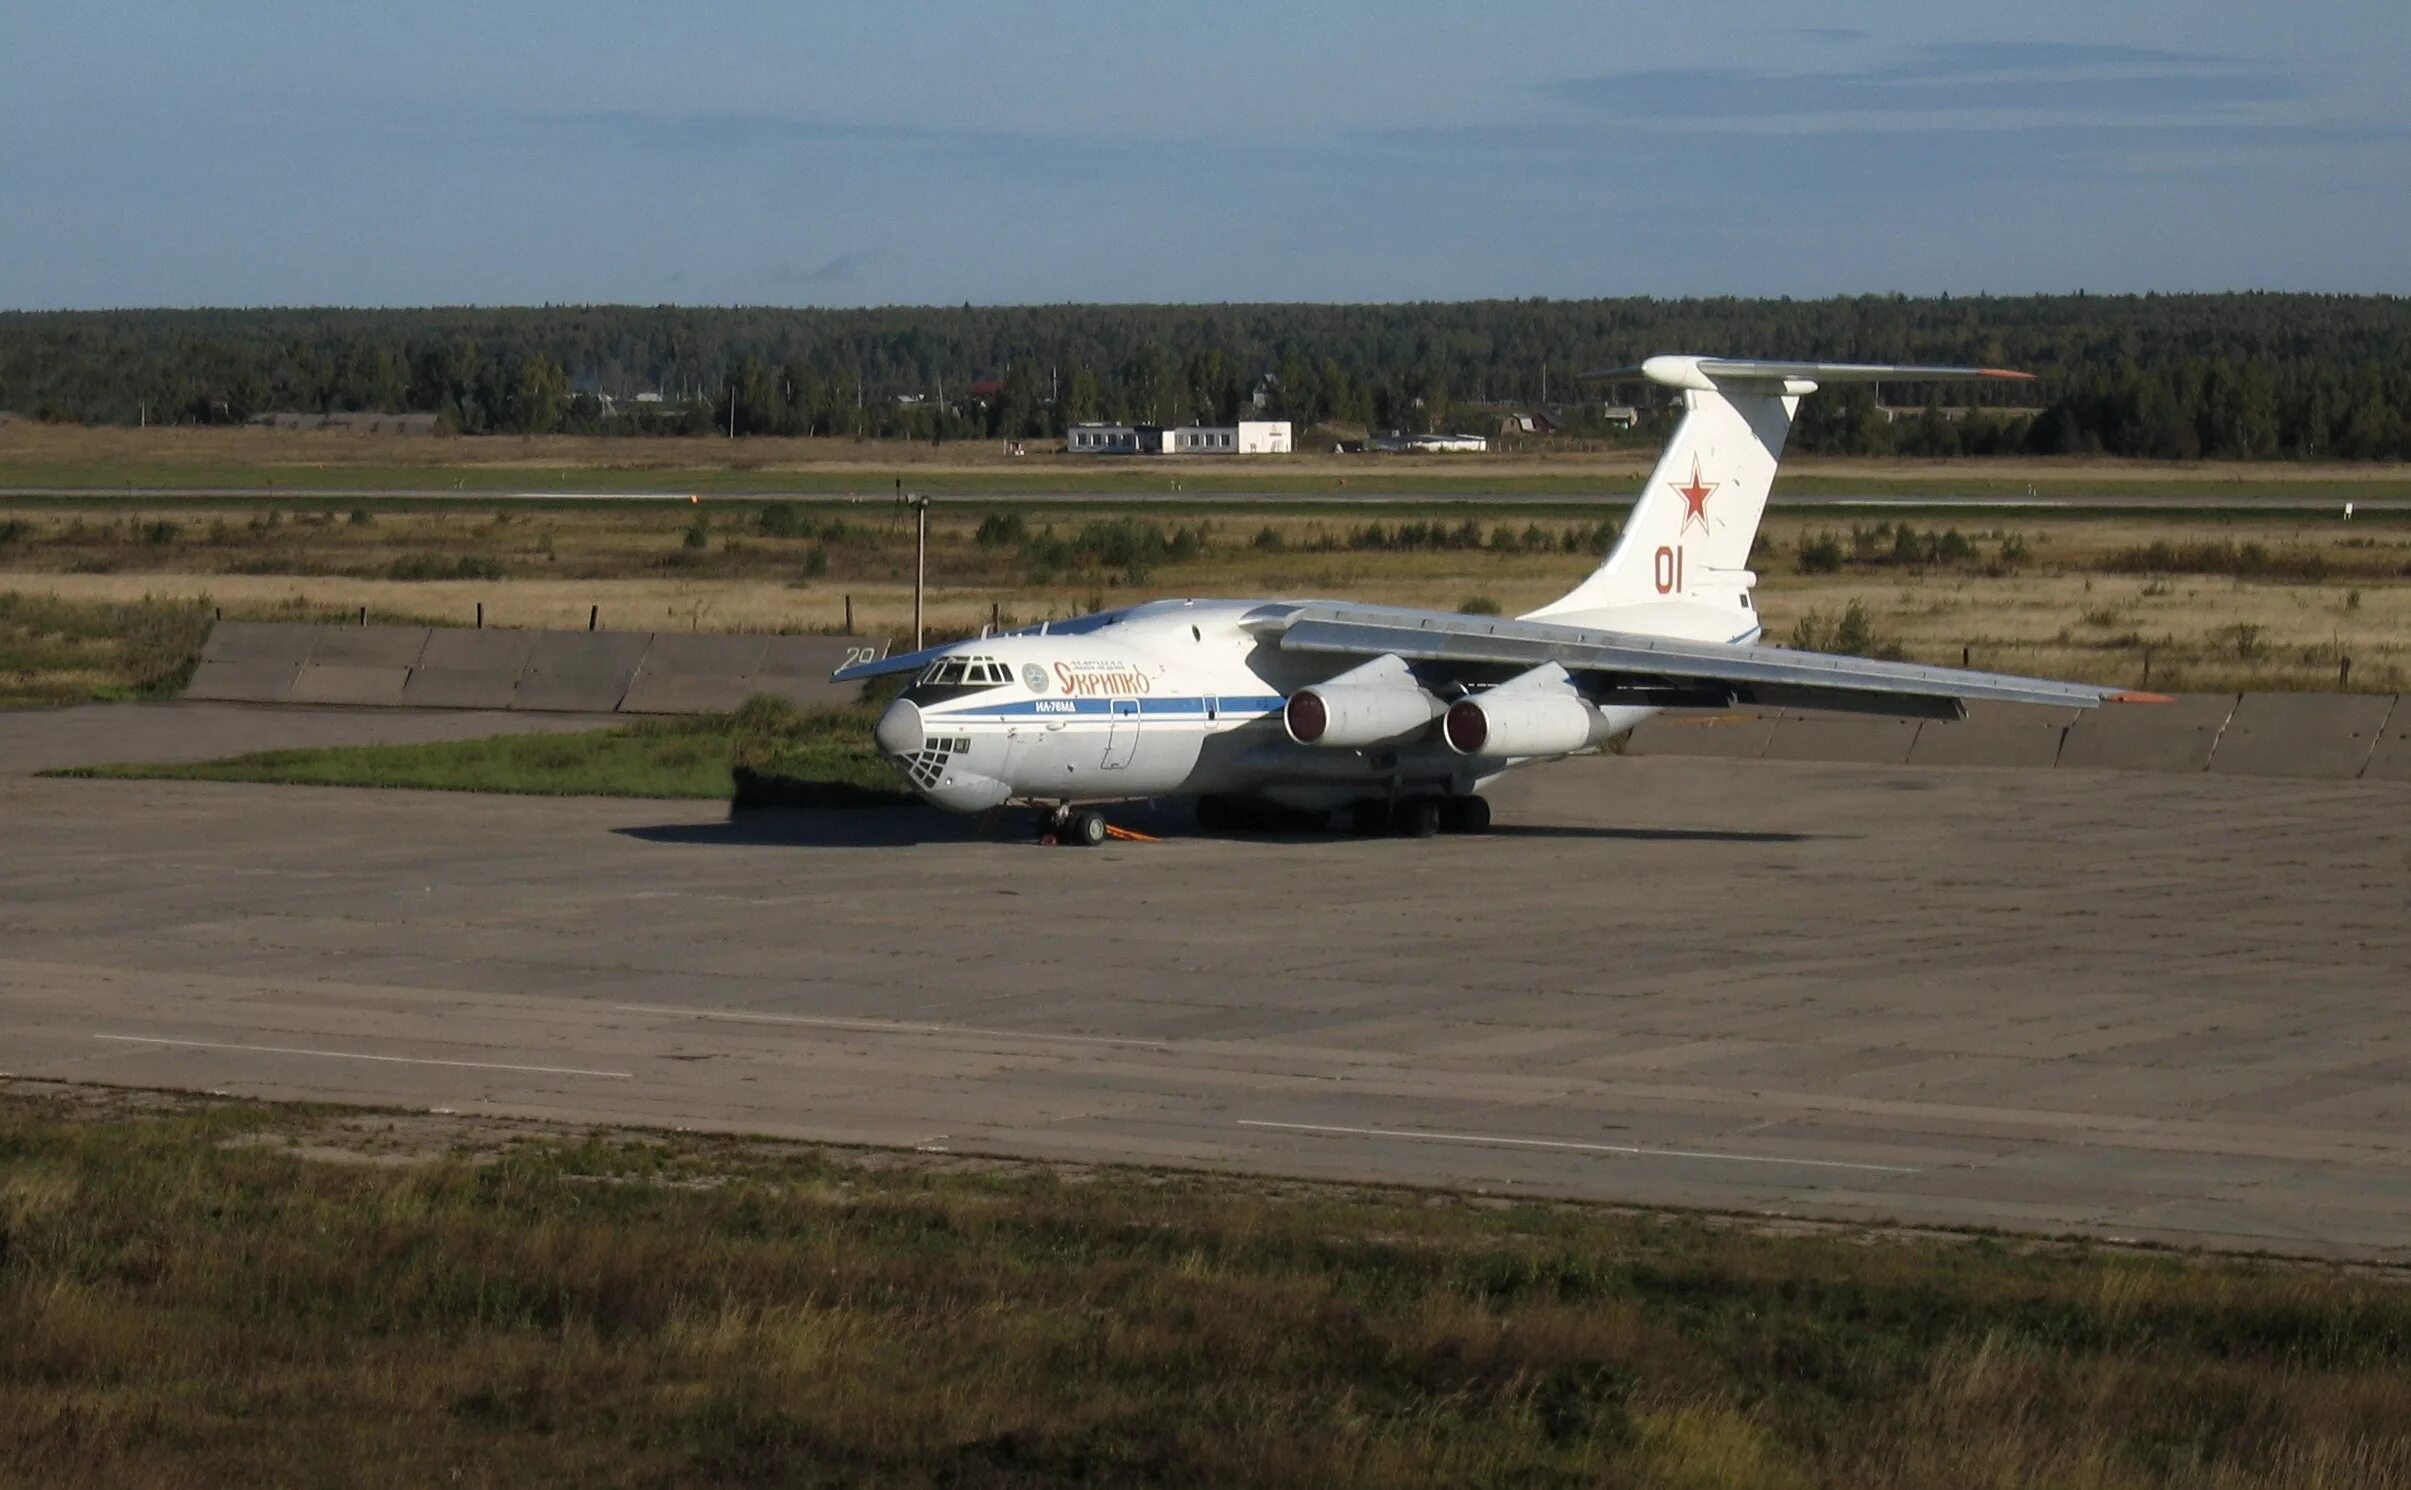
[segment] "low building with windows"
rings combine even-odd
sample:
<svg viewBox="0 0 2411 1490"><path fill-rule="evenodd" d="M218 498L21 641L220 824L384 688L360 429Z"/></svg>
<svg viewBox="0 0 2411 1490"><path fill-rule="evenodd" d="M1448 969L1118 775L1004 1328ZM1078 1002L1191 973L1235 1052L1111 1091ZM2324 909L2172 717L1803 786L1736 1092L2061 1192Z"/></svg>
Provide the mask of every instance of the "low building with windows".
<svg viewBox="0 0 2411 1490"><path fill-rule="evenodd" d="M1071 424L1065 435L1065 451L1076 454L1265 454L1290 453L1293 448L1290 421L1241 421L1231 426L1166 426L1094 423Z"/></svg>

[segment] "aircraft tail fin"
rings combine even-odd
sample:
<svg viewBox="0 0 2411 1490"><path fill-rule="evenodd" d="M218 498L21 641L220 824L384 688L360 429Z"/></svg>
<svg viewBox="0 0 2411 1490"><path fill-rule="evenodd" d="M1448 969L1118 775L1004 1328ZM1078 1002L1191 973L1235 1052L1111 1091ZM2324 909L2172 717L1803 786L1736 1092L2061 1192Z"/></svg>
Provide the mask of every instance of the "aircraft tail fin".
<svg viewBox="0 0 2411 1490"><path fill-rule="evenodd" d="M1748 560L1799 399L1824 383L1961 379L2027 379L2029 374L1987 368L1798 362L1659 356L1627 371L1681 391L1685 413L1632 511L1619 540L1597 569L1569 594L1529 614L1528 618L1575 621L1583 614L1657 602L1693 601L1727 605L1755 584Z"/></svg>

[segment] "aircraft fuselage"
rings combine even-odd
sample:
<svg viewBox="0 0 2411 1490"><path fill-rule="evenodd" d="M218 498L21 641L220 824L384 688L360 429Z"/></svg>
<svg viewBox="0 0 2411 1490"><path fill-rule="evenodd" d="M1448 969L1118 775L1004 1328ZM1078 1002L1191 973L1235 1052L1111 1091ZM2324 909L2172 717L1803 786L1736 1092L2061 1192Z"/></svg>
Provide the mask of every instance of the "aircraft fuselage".
<svg viewBox="0 0 2411 1490"><path fill-rule="evenodd" d="M1224 796L1310 810L1412 794L1461 796L1526 758L1457 754L1432 729L1428 737L1361 749L1299 745L1285 732L1281 713L1289 695L1347 670L1360 659L1286 651L1240 624L1261 602L1170 599L1027 631L959 643L941 654L881 717L878 745L921 796L955 811L977 811L1009 803L1084 804L1168 796ZM1619 733L1655 712L1644 707L1607 710Z"/></svg>

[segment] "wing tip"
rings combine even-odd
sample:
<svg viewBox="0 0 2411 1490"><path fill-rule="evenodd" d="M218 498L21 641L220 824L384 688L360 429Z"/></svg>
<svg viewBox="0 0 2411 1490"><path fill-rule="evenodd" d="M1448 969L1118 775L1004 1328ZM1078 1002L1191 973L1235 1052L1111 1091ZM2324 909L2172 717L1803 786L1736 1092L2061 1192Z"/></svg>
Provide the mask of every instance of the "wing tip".
<svg viewBox="0 0 2411 1490"><path fill-rule="evenodd" d="M2010 369L1980 367L1974 370L1981 377L1989 379L2035 381L2039 375L2029 372Z"/></svg>
<svg viewBox="0 0 2411 1490"><path fill-rule="evenodd" d="M2104 695L2104 702L2132 704L2173 704L2178 700L2172 695L2138 690L2122 690Z"/></svg>

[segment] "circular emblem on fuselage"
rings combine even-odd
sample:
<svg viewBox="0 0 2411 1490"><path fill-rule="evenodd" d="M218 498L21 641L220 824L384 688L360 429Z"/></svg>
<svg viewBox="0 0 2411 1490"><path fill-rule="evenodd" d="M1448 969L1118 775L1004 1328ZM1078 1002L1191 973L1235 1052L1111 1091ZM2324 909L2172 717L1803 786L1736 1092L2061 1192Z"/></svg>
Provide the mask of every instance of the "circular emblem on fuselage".
<svg viewBox="0 0 2411 1490"><path fill-rule="evenodd" d="M1048 691L1049 678L1045 668L1034 662L1025 664L1022 670L1022 679L1030 691L1043 694Z"/></svg>

